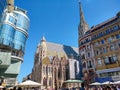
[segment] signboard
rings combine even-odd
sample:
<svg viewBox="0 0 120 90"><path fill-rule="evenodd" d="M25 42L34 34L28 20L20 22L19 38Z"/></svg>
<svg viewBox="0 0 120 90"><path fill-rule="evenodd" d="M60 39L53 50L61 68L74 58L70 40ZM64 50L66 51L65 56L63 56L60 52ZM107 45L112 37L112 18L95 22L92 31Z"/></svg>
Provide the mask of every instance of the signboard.
<svg viewBox="0 0 120 90"><path fill-rule="evenodd" d="M5 78L5 82L7 86L14 86L16 83L16 78Z"/></svg>
<svg viewBox="0 0 120 90"><path fill-rule="evenodd" d="M120 76L118 75L114 76L112 76L112 80L115 81L120 81Z"/></svg>

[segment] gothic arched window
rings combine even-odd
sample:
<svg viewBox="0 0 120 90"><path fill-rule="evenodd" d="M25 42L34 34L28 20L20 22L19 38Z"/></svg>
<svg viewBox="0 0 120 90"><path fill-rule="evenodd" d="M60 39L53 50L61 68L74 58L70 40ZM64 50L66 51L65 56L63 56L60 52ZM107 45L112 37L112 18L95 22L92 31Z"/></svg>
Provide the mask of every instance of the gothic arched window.
<svg viewBox="0 0 120 90"><path fill-rule="evenodd" d="M74 63L75 75L77 72L77 62Z"/></svg>
<svg viewBox="0 0 120 90"><path fill-rule="evenodd" d="M49 82L49 86L53 85L52 84L52 79L50 77Z"/></svg>

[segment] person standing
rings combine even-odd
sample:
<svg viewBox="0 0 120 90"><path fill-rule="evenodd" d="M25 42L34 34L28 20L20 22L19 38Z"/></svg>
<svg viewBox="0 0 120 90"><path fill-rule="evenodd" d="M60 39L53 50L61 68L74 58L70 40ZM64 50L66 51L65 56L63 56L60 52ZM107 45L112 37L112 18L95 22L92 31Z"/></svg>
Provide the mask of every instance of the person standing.
<svg viewBox="0 0 120 90"><path fill-rule="evenodd" d="M84 83L81 83L81 85L80 90L85 90L84 85Z"/></svg>

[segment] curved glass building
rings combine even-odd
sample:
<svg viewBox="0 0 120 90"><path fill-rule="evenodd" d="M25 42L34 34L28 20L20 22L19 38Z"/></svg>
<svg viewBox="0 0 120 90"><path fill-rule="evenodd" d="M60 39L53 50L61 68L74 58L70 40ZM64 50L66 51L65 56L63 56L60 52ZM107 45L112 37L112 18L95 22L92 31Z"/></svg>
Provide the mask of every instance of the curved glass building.
<svg viewBox="0 0 120 90"><path fill-rule="evenodd" d="M5 8L7 4L7 0L0 0L0 19L1 19L3 11Z"/></svg>
<svg viewBox="0 0 120 90"><path fill-rule="evenodd" d="M19 73L21 64L23 62L23 58L25 50L26 41L28 37L28 32L30 20L29 19L27 16L27 12L24 10L20 8L14 6L14 0L0 0L0 16L1 14L0 21L0 82L1 80L2 82L1 77L4 77L5 81L6 81L4 85L9 86L15 85L16 79ZM1 85L1 81L0 83Z"/></svg>
<svg viewBox="0 0 120 90"><path fill-rule="evenodd" d="M17 7L15 7L14 11L10 13L7 12L7 9L3 15L1 27L0 34L0 44L5 45L11 48L22 52L23 54L25 49L25 45L28 35L29 23L29 19L26 15L26 11L23 10Z"/></svg>

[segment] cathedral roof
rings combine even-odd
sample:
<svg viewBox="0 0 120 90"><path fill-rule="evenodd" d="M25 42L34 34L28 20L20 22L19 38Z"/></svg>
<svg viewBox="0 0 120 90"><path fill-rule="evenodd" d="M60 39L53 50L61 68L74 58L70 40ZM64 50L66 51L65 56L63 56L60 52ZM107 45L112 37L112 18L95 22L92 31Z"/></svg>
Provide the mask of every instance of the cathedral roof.
<svg viewBox="0 0 120 90"><path fill-rule="evenodd" d="M46 42L47 48L47 55L50 56L54 56L58 55L59 58L60 56L60 58L64 56L66 56L68 58L74 57L76 60L78 56L78 48L64 45L54 43L48 42Z"/></svg>

